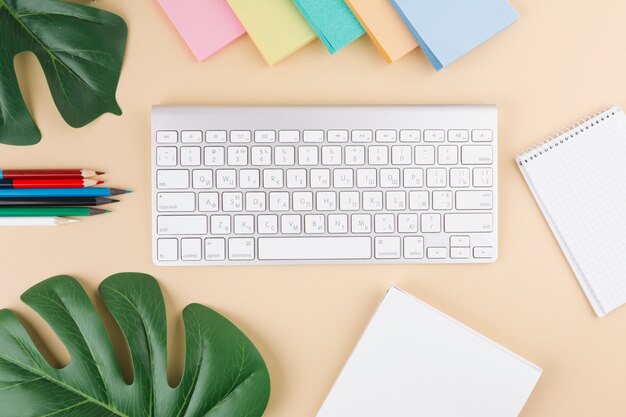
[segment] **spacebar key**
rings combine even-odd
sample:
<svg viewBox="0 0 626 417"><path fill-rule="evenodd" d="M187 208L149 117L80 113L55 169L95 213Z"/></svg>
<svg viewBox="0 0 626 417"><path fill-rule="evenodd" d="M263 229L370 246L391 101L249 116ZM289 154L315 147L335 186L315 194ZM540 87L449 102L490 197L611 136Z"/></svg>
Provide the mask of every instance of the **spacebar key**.
<svg viewBox="0 0 626 417"><path fill-rule="evenodd" d="M258 252L260 260L348 260L371 259L372 254L371 237L326 237L292 238L285 237L281 238L258 238Z"/></svg>

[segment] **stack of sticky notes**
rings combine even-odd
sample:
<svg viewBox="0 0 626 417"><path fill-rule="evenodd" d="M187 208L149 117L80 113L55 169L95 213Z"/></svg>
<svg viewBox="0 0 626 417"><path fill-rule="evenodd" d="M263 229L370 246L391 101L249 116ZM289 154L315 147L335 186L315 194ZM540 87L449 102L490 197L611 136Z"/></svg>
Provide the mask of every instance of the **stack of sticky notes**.
<svg viewBox="0 0 626 417"><path fill-rule="evenodd" d="M431 63L438 70L442 69L474 49L516 21L519 17L517 13L507 0L439 0L435 1L425 0L391 0L408 27L420 44Z"/></svg>
<svg viewBox="0 0 626 417"><path fill-rule="evenodd" d="M245 30L229 6L226 0L159 0L161 5L185 40L197 59L201 61L218 51L245 33Z"/></svg>
<svg viewBox="0 0 626 417"><path fill-rule="evenodd" d="M254 0L158 0L198 59L202 60L216 52L247 32L267 62L272 66L319 37L329 52L333 54L347 46L367 32L388 63L393 63L420 45L433 66L438 70L442 69L474 49L517 20L519 16L507 0Z"/></svg>
<svg viewBox="0 0 626 417"><path fill-rule="evenodd" d="M229 4L239 18L263 56L270 65L274 64L285 58L315 39L316 35L291 0L228 0Z"/></svg>
<svg viewBox="0 0 626 417"><path fill-rule="evenodd" d="M322 41L330 53L333 54L346 46L361 36L365 33L364 29L343 0L293 0L300 10L303 15Z"/></svg>
<svg viewBox="0 0 626 417"><path fill-rule="evenodd" d="M372 40L376 45L384 56L388 63L392 63L399 59L418 46L417 41L405 25L389 0L346 0L346 2L360 21Z"/></svg>

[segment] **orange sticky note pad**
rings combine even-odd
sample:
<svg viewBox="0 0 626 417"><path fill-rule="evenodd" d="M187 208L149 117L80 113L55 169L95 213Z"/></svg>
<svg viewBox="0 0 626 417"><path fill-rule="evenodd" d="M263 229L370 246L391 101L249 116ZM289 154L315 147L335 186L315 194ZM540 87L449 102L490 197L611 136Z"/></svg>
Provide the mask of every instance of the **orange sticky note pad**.
<svg viewBox="0 0 626 417"><path fill-rule="evenodd" d="M376 45L384 56L388 63L391 63L402 57L412 50L418 47L418 43L398 14L389 0L346 0L346 2L352 10Z"/></svg>

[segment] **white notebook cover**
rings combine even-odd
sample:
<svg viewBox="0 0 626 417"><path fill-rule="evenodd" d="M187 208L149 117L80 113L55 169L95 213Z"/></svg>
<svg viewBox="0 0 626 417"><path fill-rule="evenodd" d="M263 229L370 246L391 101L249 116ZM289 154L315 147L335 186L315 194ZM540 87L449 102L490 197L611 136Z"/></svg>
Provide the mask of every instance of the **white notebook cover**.
<svg viewBox="0 0 626 417"><path fill-rule="evenodd" d="M613 107L554 135L549 139L517 157L518 164L533 194L593 308L601 318L626 302L626 117L620 107Z"/></svg>
<svg viewBox="0 0 626 417"><path fill-rule="evenodd" d="M385 297L326 400L316 417L517 417L541 375L541 369L435 309L393 286Z"/></svg>

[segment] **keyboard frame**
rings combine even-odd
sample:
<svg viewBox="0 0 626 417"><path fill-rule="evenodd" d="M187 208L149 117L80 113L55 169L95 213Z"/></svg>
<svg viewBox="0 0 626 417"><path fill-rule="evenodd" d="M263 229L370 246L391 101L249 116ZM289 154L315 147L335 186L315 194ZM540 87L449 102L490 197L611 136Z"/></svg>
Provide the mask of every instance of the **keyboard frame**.
<svg viewBox="0 0 626 417"><path fill-rule="evenodd" d="M221 266L347 264L478 264L493 263L497 261L499 236L498 215L499 198L498 187L498 143L497 110L495 105L398 105L334 106L153 106L152 111L151 141L152 258L156 266ZM493 209L479 212L490 212L494 215L493 232L478 234L483 237L488 236L492 237L493 257L475 260L470 253L470 259L452 259L448 256L444 259L428 259L424 248L424 259L376 259L372 250L372 259L360 260L241 260L208 261L204 259L204 239L209 236L191 236L202 239L203 259L195 261L187 260L159 261L157 254L157 239L169 237L157 234L157 216L165 214L157 212L157 170L164 168L156 166L157 131L168 130L201 130L203 134L203 144L184 144L180 142L164 146L207 146L204 135L207 130L249 130L253 133L250 145L254 145L254 130L275 130L277 134L281 130L334 130L380 130L418 129L422 131L422 142L410 144L424 144L423 133L426 129L453 129L464 129L470 132L470 145L472 130L490 129L493 133L493 141L489 143L493 148L493 164L488 166L493 169ZM476 233L445 233L442 224L442 232L428 235L446 235L476 235ZM261 143L256 146L284 146L277 138L275 143ZM327 232L323 234L310 237L337 237L346 235L332 235ZM359 168L343 164L327 168ZM255 234L240 237L270 237L276 236ZM369 191L392 191L378 187L364 190ZM297 191L325 191L308 187ZM346 143L331 143L342 146L354 144L350 140ZM375 139L370 143L358 143L365 146L377 144ZM195 169L217 169L201 165ZM385 236L407 236L397 232ZM232 167L237 170L253 167L249 165L242 167ZM292 167L280 167L284 169L300 167L297 163ZM324 146L329 142L308 145ZM419 167L414 164L398 168ZM294 214L293 210L279 214ZM331 187L325 190L342 191ZM242 190L247 191L263 191L262 187L256 190ZM412 190L401 187L395 190ZM401 145L405 144L398 140L395 144ZM258 245L254 251L258 257ZM196 212L190 214L212 214ZM311 213L299 212L303 216ZM193 190L191 180L189 191ZM377 213L391 213L385 210ZM229 191L242 191L238 188ZM166 213L181 215L185 213ZM384 144L393 146L393 142ZM191 171L195 167L186 167ZM434 189L423 186L430 191ZM425 169L429 166L418 166ZM345 212L349 215L356 212ZM218 237L234 237L230 235ZM266 168L276 168L272 165ZM372 231L371 236L377 235Z"/></svg>

